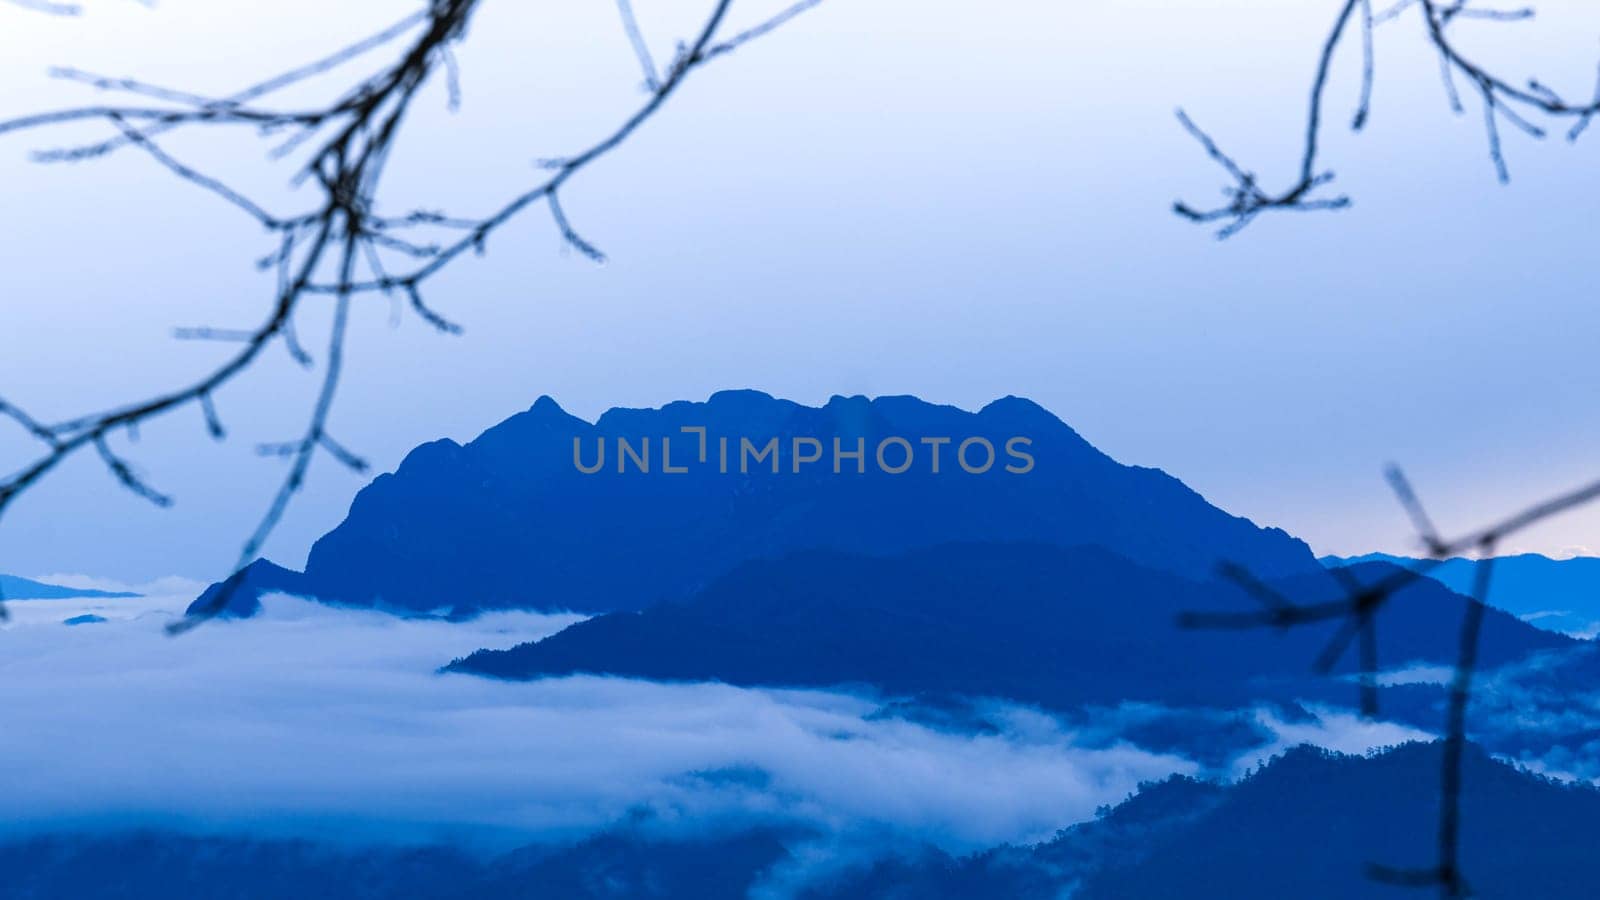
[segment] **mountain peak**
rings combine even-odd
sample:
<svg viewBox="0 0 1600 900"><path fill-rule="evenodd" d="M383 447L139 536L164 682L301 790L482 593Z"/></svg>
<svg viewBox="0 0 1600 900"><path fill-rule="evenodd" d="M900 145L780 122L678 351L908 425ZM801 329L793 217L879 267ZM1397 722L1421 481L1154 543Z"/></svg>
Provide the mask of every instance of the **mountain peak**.
<svg viewBox="0 0 1600 900"><path fill-rule="evenodd" d="M261 597L270 593L306 593L304 575L263 559L257 559L225 580L211 586L189 606L186 615L214 615L226 617L251 617L259 611Z"/></svg>
<svg viewBox="0 0 1600 900"><path fill-rule="evenodd" d="M741 406L777 402L773 396L760 390L744 388L746 389L724 389L713 393L707 400L707 405L726 406Z"/></svg>
<svg viewBox="0 0 1600 900"><path fill-rule="evenodd" d="M566 410L550 395L544 394L539 396L526 412L538 414L566 414Z"/></svg>
<svg viewBox="0 0 1600 900"><path fill-rule="evenodd" d="M1057 417L1032 400L1014 395L1006 395L987 404L979 410L979 415L994 414L1024 418L1044 418L1055 421L1060 421Z"/></svg>

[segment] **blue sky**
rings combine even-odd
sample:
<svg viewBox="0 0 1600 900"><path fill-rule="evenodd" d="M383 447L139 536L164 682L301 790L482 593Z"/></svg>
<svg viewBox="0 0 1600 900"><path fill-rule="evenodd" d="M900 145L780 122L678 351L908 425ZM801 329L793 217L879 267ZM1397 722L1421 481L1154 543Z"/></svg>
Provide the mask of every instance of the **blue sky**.
<svg viewBox="0 0 1600 900"><path fill-rule="evenodd" d="M337 437L388 470L415 444L441 436L465 439L548 393L581 415L749 386L810 403L838 394L912 393L973 408L1008 392L1034 397L1121 461L1165 468L1228 510L1296 532L1321 552L1410 551L1405 523L1379 478L1384 462L1404 462L1443 523L1464 528L1597 474L1592 243L1595 145L1506 138L1514 183L1494 184L1476 111L1452 117L1413 18L1380 32L1376 110L1367 134L1332 133L1326 158L1357 205L1343 214L1270 217L1224 245L1166 211L1174 198L1215 199L1222 178L1172 119L1180 104L1274 185L1292 172L1313 60L1337 3L827 2L780 33L700 72L631 143L575 181L563 196L569 214L612 258L604 267L565 250L546 216L531 214L441 279L429 298L468 329L445 339L376 300L356 311L350 369L333 423ZM169 340L173 325L253 325L271 287L249 264L267 249L255 225L133 154L59 169L27 163L26 151L58 141L41 134L0 138L0 288L8 322L0 394L56 419L189 380L224 349ZM117 489L96 462L80 459L16 505L0 523L0 571L88 572L128 579L221 574L274 490L279 469L250 448L295 435L316 383L277 353L256 374L216 398L231 439L213 445L193 410L147 428L129 453L178 506L162 512ZM449 115L440 85L421 107L391 173L396 205L486 211L537 177L531 161L587 145L641 100L637 68L608 1L552 10L489 0L461 52L465 106ZM410 3L89 2L84 17L57 20L0 4L0 117L90 99L89 90L47 80L50 64L225 93L413 10ZM1591 89L1597 16L1570 2L1543 5L1543 20L1508 27L1465 23L1464 42L1486 58L1580 94ZM322 461L268 551L290 566L340 517L363 480ZM256 141L241 135L170 139L168 150L292 203ZM1600 511L1561 518L1511 547L1556 553L1600 544ZM635 2L660 58L697 23L698 4ZM1343 123L1354 103L1356 56L1340 57L1329 115ZM0 454L8 470L32 449L6 432ZM736 15L747 23L778 7L750 2ZM313 308L301 324L313 343L322 326Z"/></svg>

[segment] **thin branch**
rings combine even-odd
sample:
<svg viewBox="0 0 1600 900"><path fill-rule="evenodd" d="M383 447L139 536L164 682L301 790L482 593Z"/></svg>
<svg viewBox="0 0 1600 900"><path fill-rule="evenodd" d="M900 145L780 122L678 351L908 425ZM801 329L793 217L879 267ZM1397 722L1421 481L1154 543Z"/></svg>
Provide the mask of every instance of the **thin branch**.
<svg viewBox="0 0 1600 900"><path fill-rule="evenodd" d="M405 287L411 307L415 313L428 323L440 331L448 334L457 335L461 334L463 330L460 325L446 318L431 308L425 301L419 289L416 284L408 282Z"/></svg>
<svg viewBox="0 0 1600 900"><path fill-rule="evenodd" d="M1374 31L1374 14L1371 0L1360 0L1362 46L1363 54L1361 93L1356 112L1353 118L1351 127L1353 131L1359 131L1363 129L1369 117L1374 86L1375 64Z"/></svg>
<svg viewBox="0 0 1600 900"><path fill-rule="evenodd" d="M1491 540L1481 545L1482 558L1476 568L1472 597L1466 608L1461 625L1457 663L1451 685L1441 777L1441 805L1438 836L1441 897L1452 898L1470 896L1462 874L1459 855L1461 776L1462 755L1466 741L1466 715L1477 658L1482 623L1489 596L1490 579L1494 563L1495 543Z"/></svg>
<svg viewBox="0 0 1600 900"><path fill-rule="evenodd" d="M646 88L653 92L659 89L659 78L655 64L632 8L630 0L616 0L624 31L635 54L642 71Z"/></svg>
<svg viewBox="0 0 1600 900"><path fill-rule="evenodd" d="M130 464L114 453L102 435L93 441L96 450L108 469L120 484L136 495L160 507L166 507L172 504L172 498L152 488L137 475Z"/></svg>
<svg viewBox="0 0 1600 900"><path fill-rule="evenodd" d="M578 233L570 223L559 201L559 193L552 189L547 198L551 214L566 243L578 250L582 254L598 264L606 262L606 255L593 244Z"/></svg>
<svg viewBox="0 0 1600 900"><path fill-rule="evenodd" d="M53 15L66 16L76 16L82 14L82 9L80 5L69 3L51 2L51 0L5 0L15 6L32 11Z"/></svg>
<svg viewBox="0 0 1600 900"><path fill-rule="evenodd" d="M1449 26L1460 19L1499 24L1524 21L1534 16L1531 8L1502 9L1472 6L1465 1L1403 0L1375 13L1369 0L1340 0L1340 8L1321 50L1312 81L1297 179L1280 193L1263 190L1255 176L1218 148L1215 141L1180 112L1180 123L1226 171L1233 182L1224 190L1229 202L1219 207L1199 207L1180 201L1173 205L1174 213L1195 223L1225 222L1216 235L1222 239L1236 234L1264 212L1339 210L1351 205L1348 197L1317 197L1315 189L1331 181L1334 175L1320 164L1322 113L1333 57L1359 7L1362 57L1360 96L1351 129L1361 131L1369 119L1375 79L1374 29L1415 8L1423 17L1426 37L1439 59L1441 76L1450 108L1457 113L1464 111L1456 78L1476 88L1482 100L1488 154L1499 182L1510 181L1499 124L1502 119L1538 140L1548 131L1534 120L1539 118L1575 120L1566 133L1572 141L1582 134L1591 118L1600 110L1600 87L1590 102L1572 104L1535 78L1522 86L1467 58L1454 43Z"/></svg>
<svg viewBox="0 0 1600 900"><path fill-rule="evenodd" d="M770 18L755 26L740 32L727 40L708 47L703 55L704 59L710 59L723 54L729 53L750 42L771 33L805 12L819 5L823 0L800 0Z"/></svg>
<svg viewBox="0 0 1600 900"><path fill-rule="evenodd" d="M1443 556L1445 545L1438 530L1422 505L1409 480L1398 465L1391 464L1385 468L1385 478L1432 556Z"/></svg>
<svg viewBox="0 0 1600 900"><path fill-rule="evenodd" d="M279 74L222 99L218 104L222 108L238 106L269 95L284 88L327 73L394 40L429 19L427 11L418 11L361 40L341 48L326 56ZM70 150L56 151L45 156L48 160L78 160L103 155L127 144L127 137L121 136ZM151 126L141 133L147 137L154 137L180 123L170 122Z"/></svg>
<svg viewBox="0 0 1600 900"><path fill-rule="evenodd" d="M1350 204L1347 197L1312 198L1314 190L1332 180L1332 174L1315 172L1320 137L1323 97L1334 53L1350 22L1360 0L1342 0L1342 5L1320 56L1313 81L1298 180L1281 194L1269 194L1260 188L1254 176L1247 173L1229 156L1221 151L1213 140L1180 111L1180 120L1186 129L1202 143L1211 159L1220 163L1236 182L1225 190L1231 201L1226 206L1209 209L1200 209L1179 201L1174 204L1174 212L1194 222L1230 221L1217 234L1218 239L1225 239L1239 232L1262 212L1274 209L1338 209Z"/></svg>
<svg viewBox="0 0 1600 900"><path fill-rule="evenodd" d="M149 138L129 126L120 116L114 115L109 117L129 142L144 150L159 163L180 177L218 196L254 217L268 228L279 227L281 221L245 196L215 178L205 175L178 161L162 150Z"/></svg>

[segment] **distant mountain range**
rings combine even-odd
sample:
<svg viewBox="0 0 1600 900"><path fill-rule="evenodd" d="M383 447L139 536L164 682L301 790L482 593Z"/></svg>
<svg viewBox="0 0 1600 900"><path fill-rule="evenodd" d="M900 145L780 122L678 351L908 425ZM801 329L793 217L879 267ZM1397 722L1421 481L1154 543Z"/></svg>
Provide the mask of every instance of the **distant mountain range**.
<svg viewBox="0 0 1600 900"><path fill-rule="evenodd" d="M532 896L554 900L745 900L757 875L787 857L785 829L764 829L694 840L667 840L626 830L598 835L566 847L533 846L493 857L456 846L365 846L297 840L257 840L156 831L64 834L0 843L0 864L7 867L7 877L0 881L0 900L131 900L136 897L169 900L280 900L291 897L312 900L479 900Z"/></svg>
<svg viewBox="0 0 1600 900"><path fill-rule="evenodd" d="M1419 896L1418 888L1377 882L1368 875L1372 863L1396 869L1422 869L1435 865L1439 744L1410 744L1371 758L1345 756L1310 747L1294 749L1236 785L1224 786L1178 777L1150 786L1095 821L1068 828L1051 842L1031 847L1006 847L959 859L931 850L920 859L893 856L807 895L815 900L865 900L873 898L1052 900L1069 884L1073 900L1282 900L1389 900ZM1572 900L1594 896L1592 849L1600 838L1600 792L1588 785L1563 785L1510 767L1471 747L1464 760L1460 860L1474 897Z"/></svg>
<svg viewBox="0 0 1600 900"><path fill-rule="evenodd" d="M1227 514L1161 470L1121 465L1090 445L1063 422L1029 400L1007 397L973 413L908 397L837 397L817 409L752 391L726 391L702 403L677 402L658 409L611 409L592 424L568 414L547 396L464 446L446 439L421 446L359 493L345 521L315 544L303 574L262 563L238 575L227 612L249 616L263 591L287 591L339 604L413 612L522 608L598 613L638 609L691 596L743 563L817 549L886 556L953 542L1019 542L1101 546L1143 566L1191 578L1208 578L1221 560L1238 562L1267 577L1315 572L1319 567L1308 546L1285 533Z"/></svg>
<svg viewBox="0 0 1600 900"><path fill-rule="evenodd" d="M465 445L443 440L420 447L358 494L345 521L315 544L303 573L260 561L210 589L190 607L248 617L270 591L401 614L466 616L501 608L585 611L593 616L539 642L480 650L445 666L446 672L523 680L583 673L742 685L869 689L893 712L956 722L950 730L981 736L983 697L1036 706L1060 715L1064 727L1106 706L1173 710L1152 725L1162 746L1197 759L1261 744L1250 726L1263 708L1310 721L1309 707L1353 701L1352 679L1315 676L1310 665L1342 622L1282 631L1186 631L1177 626L1181 611L1255 609L1259 600L1216 575L1219 562L1234 562L1305 604L1344 596L1331 564L1367 584L1391 575L1404 560L1318 561L1302 541L1222 511L1163 471L1119 465L1033 402L1009 397L971 413L906 397L836 398L818 409L741 390L652 410L610 410L591 425L545 398ZM1051 842L955 858L933 849L866 854L798 896L820 899L915 898L1073 898L1319 898L1412 896L1367 880L1366 865L1428 866L1438 799L1439 746L1413 745L1369 759L1298 749L1232 787L1178 778L1150 787L1098 820L1069 828ZM39 892L94 860L129 871L125 884L206 885L271 884L278 895L326 884L332 896L469 897L534 883L557 897L741 897L777 868L808 863L803 836L760 825L741 834L671 842L660 829L605 835L564 850L530 850L494 859L423 849L364 854L312 852L304 845L163 839L155 853L142 844L36 843L0 853L14 880ZM1481 896L1591 897L1600 793L1514 771L1476 750L1467 758L1463 849L1469 879ZM1593 737L1588 718L1558 715L1570 697L1586 696L1600 665L1594 646L1493 608L1482 622L1473 726L1499 752L1531 749L1510 731L1567 752ZM1382 690L1386 718L1438 732L1445 694L1436 672L1455 663L1464 598L1449 568L1396 594L1376 619L1379 666L1407 673ZM1495 599L1537 623L1548 589L1496 593ZM1355 663L1347 653L1330 674L1348 677Z"/></svg>
<svg viewBox="0 0 1600 900"><path fill-rule="evenodd" d="M132 598L140 596L134 593L101 591L53 585L14 576L0 575L0 600L20 600L86 598Z"/></svg>
<svg viewBox="0 0 1600 900"><path fill-rule="evenodd" d="M0 898L70 897L81 900L158 896L172 900L294 897L420 900L536 895L567 900L733 900L752 896L780 870L803 882L792 895L803 900L1058 900L1068 888L1074 900L1333 900L1416 897L1418 890L1375 882L1367 874L1369 864L1421 868L1434 864L1439 745L1410 744L1370 758L1343 756L1308 747L1293 749L1235 786L1176 777L1144 787L1127 801L1038 845L1000 847L967 856L854 839L842 859L830 859L806 831L757 824L740 831L673 838L647 820L564 847L533 846L501 855L482 855L452 847L367 847L282 840L250 840L159 832L68 834L0 843ZM1594 897L1593 851L1600 843L1600 790L1559 784L1510 768L1469 747L1463 779L1462 866L1475 896L1583 900Z"/></svg>
<svg viewBox="0 0 1600 900"><path fill-rule="evenodd" d="M1600 632L1600 558L1582 557L1559 560L1536 554L1495 557L1491 582L1491 600L1493 604L1541 628L1592 637ZM1452 557L1427 571L1430 577L1460 593L1470 593L1481 561ZM1321 561L1328 566L1357 565L1378 560L1412 569L1424 560L1379 553L1352 557L1324 556Z"/></svg>
<svg viewBox="0 0 1600 900"><path fill-rule="evenodd" d="M663 680L715 680L741 685L794 686L869 685L891 695L994 696L1066 710L1080 704L1149 701L1222 705L1317 695L1327 684L1310 678L1309 665L1340 623L1279 633L1268 631L1192 632L1177 627L1180 611L1250 609L1255 601L1229 583L1189 578L1146 568L1098 547L1065 548L1039 544L956 544L884 558L820 551L746 564L688 600L591 618L535 643L475 653L447 669L513 680L591 672ZM1397 594L1378 627L1380 660L1386 668L1453 661L1458 646L1454 630L1466 599L1424 578ZM1539 651L1571 648L1575 642L1492 610L1485 621L1479 661L1493 667ZM1332 599L1338 586L1323 572L1280 579L1281 590L1305 602ZM1362 581L1375 581L1393 569L1384 563L1351 569ZM1353 671L1348 658L1334 672Z"/></svg>
<svg viewBox="0 0 1600 900"><path fill-rule="evenodd" d="M446 440L422 446L358 495L345 522L318 541L302 574L262 560L209 590L190 607L249 616L265 592L305 594L327 602L416 614L468 615L502 607L581 610L597 616L537 643L483 650L447 665L447 670L518 680L583 672L672 680L715 680L743 685L868 686L893 697L1001 697L1060 709L1130 700L1213 705L1349 695L1352 687L1309 677L1309 666L1339 623L1287 632L1188 632L1176 627L1182 611L1248 609L1257 602L1215 575L1220 561L1236 562L1306 603L1340 596L1340 587L1301 541L1221 511L1163 471L1119 465L1029 400L1006 398L972 413L907 397L841 398L815 409L748 390L647 410L610 410L591 426L545 398L464 446ZM1380 663L1387 669L1453 662L1462 596L1424 579L1384 612L1378 629ZM1492 667L1574 642L1496 612L1485 623L1481 663ZM1352 567L1361 579L1379 579L1392 565L1381 561ZM1427 691L1411 704L1429 723Z"/></svg>

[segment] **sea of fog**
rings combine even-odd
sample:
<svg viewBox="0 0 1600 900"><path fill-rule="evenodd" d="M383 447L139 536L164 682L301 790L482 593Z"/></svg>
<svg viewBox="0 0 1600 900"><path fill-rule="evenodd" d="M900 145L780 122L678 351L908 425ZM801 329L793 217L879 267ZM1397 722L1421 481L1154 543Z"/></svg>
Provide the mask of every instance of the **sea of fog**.
<svg viewBox="0 0 1600 900"><path fill-rule="evenodd" d="M6 834L135 826L320 839L477 842L486 846L573 839L624 821L676 835L760 823L801 825L837 835L864 829L961 851L1007 842L1034 842L1125 798L1142 782L1203 769L1199 762L1106 736L1124 710L1073 727L1037 710L993 702L983 709L985 728L971 732L882 714L885 699L833 691L760 689L581 676L514 684L437 671L441 665L481 647L504 647L550 635L579 617L505 611L459 624L332 608L285 596L268 597L258 619L214 621L177 638L163 632L196 594L182 584L141 599L15 601L0 636L0 769L9 775L0 799L0 831ZM1223 765L1233 775L1290 745L1308 742L1352 753L1427 736L1404 727L1319 709L1317 718L1289 724L1261 710L1257 717L1272 739ZM106 620L71 627L63 621L85 614Z"/></svg>

